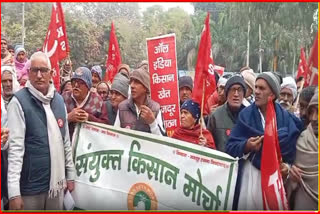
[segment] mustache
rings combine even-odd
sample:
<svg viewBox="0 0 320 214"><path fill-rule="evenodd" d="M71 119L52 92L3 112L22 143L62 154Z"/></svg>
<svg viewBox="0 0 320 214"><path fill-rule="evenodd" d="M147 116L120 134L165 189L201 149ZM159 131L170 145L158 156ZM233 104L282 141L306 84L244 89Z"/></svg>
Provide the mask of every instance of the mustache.
<svg viewBox="0 0 320 214"><path fill-rule="evenodd" d="M282 100L278 103L281 104L285 104L289 106L291 105L291 103L283 100Z"/></svg>
<svg viewBox="0 0 320 214"><path fill-rule="evenodd" d="M82 91L78 88L74 88L71 90L80 92Z"/></svg>

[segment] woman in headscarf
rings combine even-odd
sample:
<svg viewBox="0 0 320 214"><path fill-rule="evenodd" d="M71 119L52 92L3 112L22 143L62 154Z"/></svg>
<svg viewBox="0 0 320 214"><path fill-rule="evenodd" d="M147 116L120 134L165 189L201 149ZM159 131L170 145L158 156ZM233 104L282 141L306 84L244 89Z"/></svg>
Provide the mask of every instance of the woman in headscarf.
<svg viewBox="0 0 320 214"><path fill-rule="evenodd" d="M17 74L18 77L20 77L22 76L21 72L22 74L23 69L28 61L26 50L22 47L18 47L17 49L16 47L14 59L15 63L15 67Z"/></svg>
<svg viewBox="0 0 320 214"><path fill-rule="evenodd" d="M200 108L199 104L189 99L184 102L181 107L181 125L179 128L175 129L174 133L172 137L173 138L188 142L195 144L202 145L216 150L215 143L211 134L208 130L204 129L202 129L202 136L201 133L201 128L199 123L200 115Z"/></svg>

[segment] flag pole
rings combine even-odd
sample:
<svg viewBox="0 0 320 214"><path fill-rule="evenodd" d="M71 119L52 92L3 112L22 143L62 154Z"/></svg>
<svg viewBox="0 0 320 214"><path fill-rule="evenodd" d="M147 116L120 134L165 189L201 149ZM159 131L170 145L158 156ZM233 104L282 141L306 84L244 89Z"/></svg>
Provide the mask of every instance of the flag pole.
<svg viewBox="0 0 320 214"><path fill-rule="evenodd" d="M298 95L296 101L294 105L294 110L296 110L299 102L301 92L303 88L305 80L303 78L302 83L299 89L298 90Z"/></svg>
<svg viewBox="0 0 320 214"><path fill-rule="evenodd" d="M205 89L205 84L206 80L204 78L203 81L203 86L202 95L201 108L200 123L200 136L202 136L202 129L203 129L202 125L204 122L203 116L204 106Z"/></svg>

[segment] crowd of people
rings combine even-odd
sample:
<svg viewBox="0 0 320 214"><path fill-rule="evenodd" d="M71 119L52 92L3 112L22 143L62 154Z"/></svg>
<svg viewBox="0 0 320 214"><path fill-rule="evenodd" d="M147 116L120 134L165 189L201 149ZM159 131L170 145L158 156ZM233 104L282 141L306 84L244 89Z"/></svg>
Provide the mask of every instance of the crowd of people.
<svg viewBox="0 0 320 214"><path fill-rule="evenodd" d="M53 74L49 58L42 52L35 52L28 59L28 52L21 46L12 47L2 34L1 39L1 199L2 209L17 210L63 210L64 191L74 191L75 170L71 148L73 134L77 123L90 121L143 132L166 136L160 104L150 98L150 75L148 69L148 62L144 60L132 70L129 65L121 64L112 83L103 81L101 66L73 68L70 59L65 60L60 71L61 88L57 91L52 82ZM283 77L276 72L265 72L257 74L249 67L243 67L237 74L216 76L217 89L205 103L203 115L205 120L201 120L200 104L192 100L193 79L187 75L179 78L180 119L181 125L174 131L173 138L189 143L196 144L220 151L239 158L239 168L233 203L233 210L263 210L263 203L261 185L261 158L264 135L268 97L273 99L276 116L279 144L283 160L280 167L287 194L290 210L318 210L318 88L314 86L303 87L303 78Z"/></svg>

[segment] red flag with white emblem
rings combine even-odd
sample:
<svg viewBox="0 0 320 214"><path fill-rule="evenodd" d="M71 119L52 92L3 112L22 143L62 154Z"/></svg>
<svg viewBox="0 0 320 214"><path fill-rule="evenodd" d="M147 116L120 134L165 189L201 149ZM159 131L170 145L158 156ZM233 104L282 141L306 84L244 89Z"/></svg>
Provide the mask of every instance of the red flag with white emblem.
<svg viewBox="0 0 320 214"><path fill-rule="evenodd" d="M307 73L308 69L306 60L304 48L301 48L300 55L300 59L298 67L298 70L296 78L297 79L301 76L303 76L305 80L307 77Z"/></svg>
<svg viewBox="0 0 320 214"><path fill-rule="evenodd" d="M60 80L59 61L60 61L67 57L70 51L67 36L63 12L62 7L60 2L56 3L53 3L52 10L51 19L46 37L44 43L42 50L50 59L51 65L53 72L53 81L55 86L58 91L60 87Z"/></svg>
<svg viewBox="0 0 320 214"><path fill-rule="evenodd" d="M261 165L261 182L264 210L288 210L287 200L280 170L281 158L282 160L279 144L277 129L277 124L276 115L273 102L271 97L269 97L267 106L266 121L262 152Z"/></svg>
<svg viewBox="0 0 320 214"><path fill-rule="evenodd" d="M211 47L211 38L209 20L210 15L208 12L205 22L201 37L198 54L196 66L195 70L194 87L192 94L192 98L202 106L202 96L204 96L204 100L207 100L210 95L215 91L216 87L215 77L214 70L214 65Z"/></svg>
<svg viewBox="0 0 320 214"><path fill-rule="evenodd" d="M114 26L114 24L112 21L111 28L109 42L108 58L106 64L106 70L105 81L110 81L111 84L113 80L115 75L117 74L117 69L118 67L121 63L121 57L120 50L117 39Z"/></svg>
<svg viewBox="0 0 320 214"><path fill-rule="evenodd" d="M309 85L313 85L317 86L318 84L318 32L317 32L315 37L308 62L308 72L306 80L306 83L309 87Z"/></svg>

